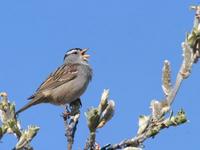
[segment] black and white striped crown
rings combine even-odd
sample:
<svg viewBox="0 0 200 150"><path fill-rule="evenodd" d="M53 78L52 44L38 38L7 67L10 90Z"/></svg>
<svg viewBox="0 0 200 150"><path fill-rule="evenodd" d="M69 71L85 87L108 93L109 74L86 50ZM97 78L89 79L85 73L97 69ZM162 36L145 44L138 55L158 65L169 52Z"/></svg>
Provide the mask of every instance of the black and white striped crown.
<svg viewBox="0 0 200 150"><path fill-rule="evenodd" d="M64 59L69 55L77 52L78 51L82 51L82 49L80 48L72 48L68 50L65 54Z"/></svg>

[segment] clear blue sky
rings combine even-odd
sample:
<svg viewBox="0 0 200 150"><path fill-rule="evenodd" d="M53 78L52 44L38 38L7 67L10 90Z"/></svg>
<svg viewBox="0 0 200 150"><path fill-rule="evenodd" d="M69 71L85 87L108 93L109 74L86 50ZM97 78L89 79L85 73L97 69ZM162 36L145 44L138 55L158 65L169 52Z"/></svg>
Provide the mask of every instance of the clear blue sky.
<svg viewBox="0 0 200 150"><path fill-rule="evenodd" d="M16 1L12 0L0 1L0 91L7 91L10 99L16 102L17 110L27 102L26 98L32 94L49 73L62 63L64 54L67 49L75 47L90 48L89 52L91 56L90 62L94 71L94 75L93 80L85 94L82 97L83 106L81 110L82 112L76 136L76 141L74 147L75 150L81 149L85 143L88 133L85 117L83 113L91 106L97 106L101 93L104 88L110 88L111 93L110 97L116 101L116 112L114 118L102 129L97 134L97 142L101 145L118 142L126 138L130 138L136 134L137 128L138 116L142 114L150 114L149 105L151 100L155 98L162 99L163 95L161 88L161 68L165 59L169 59L172 65L173 80L174 79L182 60L182 55L181 43L184 39L186 32L190 30L192 26L194 13L188 9L190 4L197 4L198 0L184 1L161 1L157 0L151 1L137 0L103 0L99 1L89 0L56 0L20 0ZM199 88L200 64L196 64L193 69L191 77L184 82L173 106L175 112L182 108L186 110L190 122L177 128L172 128L162 131L154 140L150 139L145 142L146 150L174 150L179 149L186 150L199 148L199 129L200 125L199 116L200 112L199 105ZM23 128L30 124L34 124L41 127L40 131L36 138L31 142L36 150L51 150L55 149L66 150L66 140L64 136L63 120L60 115L64 109L47 104L43 104L28 110L20 115ZM7 135L2 140L0 147L1 150L9 150L15 145L16 141L13 136Z"/></svg>

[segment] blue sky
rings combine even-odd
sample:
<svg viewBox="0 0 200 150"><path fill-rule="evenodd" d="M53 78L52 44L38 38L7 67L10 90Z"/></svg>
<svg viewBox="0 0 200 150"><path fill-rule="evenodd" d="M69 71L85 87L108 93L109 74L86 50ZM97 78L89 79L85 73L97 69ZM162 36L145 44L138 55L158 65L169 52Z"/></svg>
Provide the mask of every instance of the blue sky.
<svg viewBox="0 0 200 150"><path fill-rule="evenodd" d="M182 55L181 43L184 39L186 32L190 30L192 26L194 13L188 9L191 4L197 4L197 0L185 1L161 1L127 0L123 1L117 0L103 0L99 1L89 0L72 0L60 0L56 1L50 0L19 0L17 1L11 0L0 1L0 17L1 21L0 26L0 91L4 91L8 92L10 100L15 101L17 109L21 108L27 102L26 98L32 94L40 84L48 75L52 71L62 64L64 54L68 49L73 47L90 48L89 54L91 55L90 63L94 71L94 77L86 92L82 97L83 108L75 140L74 150L83 148L85 142L89 131L88 130L84 113L89 107L98 105L100 95L104 88L110 88L110 97L116 101L116 112L114 118L102 129L98 130L97 135L97 141L100 145L104 145L108 143L115 143L135 135L137 130L138 116L142 114L150 114L149 105L152 99L162 99L163 95L161 87L161 71L164 59L170 60L172 67L173 81L180 66L182 59ZM183 84L173 106L175 112L184 107L190 122L177 128L170 128L161 132L154 140L150 139L145 142L145 150L151 150L160 149L164 150L173 149L180 149L185 150L199 148L199 128L200 124L199 117L200 112L199 105L199 86L200 64L193 66L192 75ZM38 136L31 142L36 150L58 149L62 150L66 149L66 140L64 136L63 120L60 116L63 110L63 108L45 104L33 107L20 115L20 119L24 128L31 123L40 126L40 130ZM1 150L10 150L16 144L16 140L12 135L7 135L2 140L0 147Z"/></svg>

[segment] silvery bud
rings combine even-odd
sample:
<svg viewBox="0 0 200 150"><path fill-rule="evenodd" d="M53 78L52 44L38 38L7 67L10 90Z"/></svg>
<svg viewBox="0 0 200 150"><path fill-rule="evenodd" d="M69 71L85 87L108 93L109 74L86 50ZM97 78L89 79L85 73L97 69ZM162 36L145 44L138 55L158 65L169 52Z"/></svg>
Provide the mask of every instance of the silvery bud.
<svg viewBox="0 0 200 150"><path fill-rule="evenodd" d="M112 100L111 99L108 103L108 105L103 112L102 115L101 119L99 123L98 128L100 128L104 126L113 116L115 111L115 102Z"/></svg>
<svg viewBox="0 0 200 150"><path fill-rule="evenodd" d="M39 130L39 127L33 126L29 126L27 130L23 131L21 136L17 144L16 145L15 149L17 149L15 150L21 149L25 147L29 146L30 141L34 138Z"/></svg>
<svg viewBox="0 0 200 150"><path fill-rule="evenodd" d="M139 128L137 132L138 135L143 133L147 127L149 123L150 119L150 117L149 116L141 115L139 118L139 124L138 122Z"/></svg>
<svg viewBox="0 0 200 150"><path fill-rule="evenodd" d="M99 113L102 113L104 111L108 104L107 105L108 101L109 93L109 89L104 89L103 93L102 94L100 103L98 109L99 107Z"/></svg>

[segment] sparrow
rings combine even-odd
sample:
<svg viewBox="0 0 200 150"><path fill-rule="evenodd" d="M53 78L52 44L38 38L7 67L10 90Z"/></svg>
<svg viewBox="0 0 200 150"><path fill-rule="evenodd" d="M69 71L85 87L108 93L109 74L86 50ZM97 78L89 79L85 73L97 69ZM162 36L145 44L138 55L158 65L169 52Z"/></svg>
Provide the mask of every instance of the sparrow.
<svg viewBox="0 0 200 150"><path fill-rule="evenodd" d="M72 48L65 53L64 59L64 63L53 72L48 77L39 87L33 95L28 98L31 101L26 104L26 105L16 112L16 115L32 106L42 103L50 103L56 105L64 105L69 104L75 101L80 98L80 96L84 93L87 88L88 85L92 78L92 70L89 64L88 63L88 59L90 55L87 55L86 53L88 49L74 48Z"/></svg>

